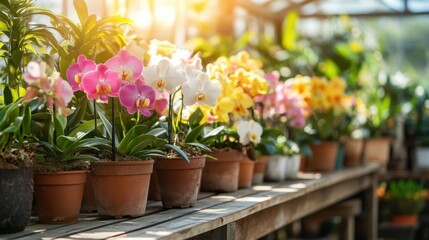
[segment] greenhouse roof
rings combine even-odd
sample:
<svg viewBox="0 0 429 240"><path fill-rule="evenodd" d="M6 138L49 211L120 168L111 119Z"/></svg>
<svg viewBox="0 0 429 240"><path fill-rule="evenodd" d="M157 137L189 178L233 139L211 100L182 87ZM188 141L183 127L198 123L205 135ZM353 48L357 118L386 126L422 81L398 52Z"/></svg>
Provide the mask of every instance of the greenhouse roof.
<svg viewBox="0 0 429 240"><path fill-rule="evenodd" d="M425 0L355 0L351 1L343 0L236 0L238 5L239 5L254 15L267 19L275 21L281 21L286 13L293 10L298 10L302 18L309 17L322 18L346 14L350 16L359 17L397 16L408 16L425 14L429 14L429 1Z"/></svg>

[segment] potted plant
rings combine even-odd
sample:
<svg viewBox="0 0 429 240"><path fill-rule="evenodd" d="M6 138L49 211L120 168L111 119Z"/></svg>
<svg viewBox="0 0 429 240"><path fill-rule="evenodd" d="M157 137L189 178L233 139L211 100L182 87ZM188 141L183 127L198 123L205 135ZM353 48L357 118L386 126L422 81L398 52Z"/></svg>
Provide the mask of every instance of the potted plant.
<svg viewBox="0 0 429 240"><path fill-rule="evenodd" d="M340 140L343 136L344 110L343 102L345 98L345 84L342 79L335 77L329 80L313 76L311 80L307 79L303 80L299 79L296 88L304 88L301 92L311 108L311 115L309 118L309 125L312 130L307 132L315 141L310 145L312 152L312 157L309 162L310 169L313 171L331 171L335 168L337 159L341 149Z"/></svg>
<svg viewBox="0 0 429 240"><path fill-rule="evenodd" d="M60 77L58 73L45 63L30 62L27 66L24 78L27 83L26 95L23 99L24 102L30 102L34 110L32 117L32 137L35 141L40 143L36 150L37 156L34 179L35 191L35 196L39 218L42 223L62 223L73 222L78 219L87 169L86 161L98 159L96 157L78 154L82 151L97 150L101 147L108 147L108 141L98 138L87 138L87 132L79 129L73 129L81 134L74 136L65 133L67 122L66 116L71 114L71 110L67 107L72 97L72 90L70 85Z"/></svg>
<svg viewBox="0 0 429 240"><path fill-rule="evenodd" d="M30 125L31 111L29 106L22 105L21 100L17 102L10 103L5 106L0 107L0 164L0 234L11 233L23 231L30 219L33 194L33 165L34 155L26 139L30 133Z"/></svg>
<svg viewBox="0 0 429 240"><path fill-rule="evenodd" d="M258 60L251 58L247 52L241 52L228 58L222 57L218 58L215 62L207 65L207 69L211 79L216 79L220 82L222 91L215 107L203 108L204 120L211 124L211 129L215 129L220 126L225 126L224 130L218 132L217 137L212 138L207 144L214 151L210 154L214 159L209 158L203 173L202 189L208 191L232 192L238 189L239 168L247 166L243 161L243 146L239 142L239 137L233 123L242 119L256 118L254 107L254 99L266 94L268 85L264 77L260 62Z"/></svg>
<svg viewBox="0 0 429 240"><path fill-rule="evenodd" d="M388 96L380 97L377 92L374 91L369 94L368 105L369 111L369 115L367 120L365 126L368 130L369 134L369 138L365 140L365 144L364 148L363 159L364 162L375 162L383 164L386 167L390 158L390 146L392 139L386 135L387 131L388 124L388 120L392 118L391 105L391 98Z"/></svg>
<svg viewBox="0 0 429 240"><path fill-rule="evenodd" d="M202 169L205 164L205 155L201 155L201 150L210 151L207 147L197 141L204 128L204 124L201 120L203 116L200 107L209 106L214 106L220 94L220 89L216 81L210 80L208 74L202 71L201 61L197 55L192 56L192 51L177 49L168 56L151 56L150 65L144 69L143 75L147 84L154 87L160 94L168 95L168 113L165 126L167 132L165 145L167 157L155 159L155 167L160 189L162 203L165 208L178 207L182 208L191 206L195 204L200 186ZM157 45L157 42L152 42L152 48L160 50L161 45ZM170 184L173 180L177 184Z"/></svg>
<svg viewBox="0 0 429 240"><path fill-rule="evenodd" d="M79 56L77 62L69 67L67 71L68 80L72 83L75 91L83 91L89 100L94 101L93 110L93 122L97 122L97 117L103 123L108 136L111 141L111 153L104 152L100 157L105 161L92 162L91 167L91 179L93 183L96 207L99 214L102 218L114 217L118 218L126 216L136 217L141 216L145 213L150 178L153 167L153 157L164 153L154 148L156 136L162 133L156 129L151 129L157 118L149 119L157 101L155 90L142 82L141 75L144 65L138 58L130 54L125 50L120 50L117 55L108 60L103 64L96 65L94 61L86 59L84 55ZM91 130L97 135L101 132L96 124ZM99 106L95 101L103 102L106 107ZM107 120L109 115L111 120ZM161 111L164 109L155 109ZM152 130L153 134L148 131Z"/></svg>
<svg viewBox="0 0 429 240"><path fill-rule="evenodd" d="M392 181L388 183L387 189L381 199L388 207L390 212L390 220L392 223L403 224L416 224L418 217L418 215L423 208L425 203L426 195L426 191L422 185L410 180L399 180L397 181Z"/></svg>

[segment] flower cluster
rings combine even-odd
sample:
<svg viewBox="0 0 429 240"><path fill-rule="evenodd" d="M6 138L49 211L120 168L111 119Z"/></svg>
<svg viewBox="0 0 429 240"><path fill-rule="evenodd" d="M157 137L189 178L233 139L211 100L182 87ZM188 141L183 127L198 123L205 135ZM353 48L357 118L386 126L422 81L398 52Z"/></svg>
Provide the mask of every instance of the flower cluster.
<svg viewBox="0 0 429 240"><path fill-rule="evenodd" d="M196 54L194 57L191 52L186 50L178 49L172 47L167 51L162 50L166 43L157 48L159 41L155 41L150 46L149 51L155 52L150 59L150 64L145 67L139 57L131 55L127 50L122 50L115 56L104 63L96 65L94 61L86 59L83 55L79 56L76 63L69 67L67 71L67 77L72 86L74 91L82 91L86 93L88 99L92 100L97 99L107 104L109 97L119 97L120 102L127 110L131 114L138 112L147 117L151 115L151 111L154 110L160 115L164 114L168 104L168 95L174 94L178 88L182 88L183 100L184 105L191 105L198 104L215 106L217 98L220 94L220 89L216 81L212 81L206 73L202 71L201 61ZM171 57L167 57L165 52L169 52ZM163 53L163 55L159 55L155 53Z"/></svg>
<svg viewBox="0 0 429 240"><path fill-rule="evenodd" d="M68 105L72 98L73 94L72 87L65 81L60 77L59 73L51 70L49 68L44 62L40 63L32 61L27 66L26 72L24 75L24 79L27 84L26 94L22 101L27 102L32 100L37 97L40 102L44 102L49 109L53 109L54 104L56 109L61 115L67 116L71 113L71 109L67 108Z"/></svg>
<svg viewBox="0 0 429 240"><path fill-rule="evenodd" d="M205 117L205 121L212 122L229 122L231 114L236 118L250 115L249 114L248 109L254 107L254 99L266 94L268 91L268 83L265 78L260 62L255 59L252 59L247 52L241 52L236 55L234 55L229 58L222 57L218 59L213 63L207 65L207 69L210 79L215 79L220 82L222 91L215 107L205 108L203 110Z"/></svg>
<svg viewBox="0 0 429 240"><path fill-rule="evenodd" d="M276 72L267 73L266 78L270 84L270 91L263 100L263 117L268 118L284 116L286 117L287 124L292 127L296 127L301 128L306 125L306 120L309 114L309 107L306 101L304 100L304 96L294 90L296 82L294 78L284 82L279 81L279 73L275 71Z"/></svg>

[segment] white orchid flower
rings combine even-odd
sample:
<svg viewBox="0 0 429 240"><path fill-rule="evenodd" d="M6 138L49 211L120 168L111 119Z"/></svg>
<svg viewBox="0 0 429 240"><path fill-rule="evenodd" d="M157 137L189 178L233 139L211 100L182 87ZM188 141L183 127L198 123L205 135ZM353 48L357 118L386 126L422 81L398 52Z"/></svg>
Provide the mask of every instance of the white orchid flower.
<svg viewBox="0 0 429 240"><path fill-rule="evenodd" d="M170 62L168 59L161 59L158 64L154 65L144 68L143 72L143 76L146 84L154 88L159 92L165 91L170 94L173 94L178 86L185 82L186 80L185 76L178 71Z"/></svg>
<svg viewBox="0 0 429 240"><path fill-rule="evenodd" d="M218 99L221 93L220 87L215 81L211 81L207 73L199 71L198 76L189 78L182 86L183 100L184 105L189 106L196 104L203 105L216 106L217 99Z"/></svg>
<svg viewBox="0 0 429 240"><path fill-rule="evenodd" d="M261 141L261 137L263 130L261 125L253 120L247 121L240 120L237 127L237 132L239 136L239 142L244 145L246 145L250 143L251 142L255 144L257 144Z"/></svg>

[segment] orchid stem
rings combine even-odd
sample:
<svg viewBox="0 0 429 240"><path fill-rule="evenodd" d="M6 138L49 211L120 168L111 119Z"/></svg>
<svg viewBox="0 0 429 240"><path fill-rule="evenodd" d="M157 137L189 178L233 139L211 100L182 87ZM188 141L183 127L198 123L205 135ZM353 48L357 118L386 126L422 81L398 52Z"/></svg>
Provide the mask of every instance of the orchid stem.
<svg viewBox="0 0 429 240"><path fill-rule="evenodd" d="M173 118L172 120L173 113L173 109L172 98L173 100L172 94L169 94L169 102L168 119L168 143L171 144L172 144L172 124Z"/></svg>
<svg viewBox="0 0 429 240"><path fill-rule="evenodd" d="M114 111L115 113L114 109L115 107L114 100L112 97L112 106L111 110L112 116L111 115L112 119L112 137L111 135L112 139L112 159L113 161L117 160L115 158L116 154L115 139L115 129L114 118L115 120Z"/></svg>
<svg viewBox="0 0 429 240"><path fill-rule="evenodd" d="M93 102L94 114L94 137L97 137L97 112L96 105L96 101L94 98ZM96 156L98 159L99 155L99 151L97 150L96 150Z"/></svg>
<svg viewBox="0 0 429 240"><path fill-rule="evenodd" d="M57 136L55 126L56 109L55 105L54 104L52 107L53 113L52 117L53 129L54 129L53 134L53 142L55 146L57 141L56 140Z"/></svg>

